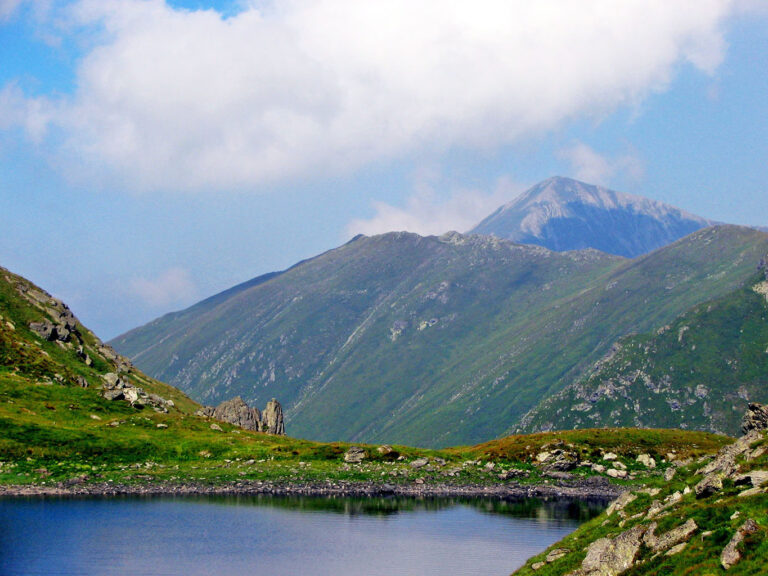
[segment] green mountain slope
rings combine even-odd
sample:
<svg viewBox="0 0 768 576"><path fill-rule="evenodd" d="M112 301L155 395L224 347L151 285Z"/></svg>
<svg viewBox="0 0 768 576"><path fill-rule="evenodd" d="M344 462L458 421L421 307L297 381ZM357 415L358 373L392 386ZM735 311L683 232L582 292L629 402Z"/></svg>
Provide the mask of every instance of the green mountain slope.
<svg viewBox="0 0 768 576"><path fill-rule="evenodd" d="M541 398L561 390L610 349L610 345L626 333L648 331L669 322L691 306L732 291L748 279L768 246L765 233L726 225L700 231L668 247L632 261L592 251L559 253L491 238L453 234L437 238L401 233L358 239L279 274L260 279L118 337L112 344L152 375L175 385L208 404L236 395L258 405L274 396L282 399L291 432L307 438L379 441L438 446L481 441L510 431Z"/></svg>
<svg viewBox="0 0 768 576"><path fill-rule="evenodd" d="M763 273L745 286L721 298L696 306L656 333L632 336L622 339L607 357L598 362L589 375L542 402L524 418L519 431L531 431L593 427L597 425L645 427L682 427L737 435L747 400L768 396L768 284Z"/></svg>

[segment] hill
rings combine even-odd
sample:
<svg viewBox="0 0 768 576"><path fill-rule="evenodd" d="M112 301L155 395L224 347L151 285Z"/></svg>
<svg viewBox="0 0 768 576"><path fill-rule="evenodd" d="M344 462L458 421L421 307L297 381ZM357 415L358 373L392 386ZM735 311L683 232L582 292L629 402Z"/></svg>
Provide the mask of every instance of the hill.
<svg viewBox="0 0 768 576"><path fill-rule="evenodd" d="M675 426L737 435L745 401L768 396L768 284L764 270L745 286L721 298L698 305L655 333L625 337L615 345L608 356L597 363L590 374L543 402L523 418L519 431L533 431L590 427L598 423L609 426L662 427Z"/></svg>
<svg viewBox="0 0 768 576"><path fill-rule="evenodd" d="M554 177L539 183L512 201L500 207L476 226L468 233L490 235L522 243L538 245L557 251L576 250L590 248L631 258L647 253L667 245L697 230L715 224L710 221L657 201L604 188L568 178Z"/></svg>
<svg viewBox="0 0 768 576"><path fill-rule="evenodd" d="M271 397L281 398L292 433L311 439L386 442L433 446L475 443L513 431L522 416L542 399L561 390L607 352L614 341L630 332L646 332L670 322L690 307L737 289L754 274L755 265L768 250L768 236L753 229L725 226L702 230L651 254L632 260L589 251L559 253L489 237L449 234L438 238L402 233L360 238L283 272L255 280L116 338L112 344L147 372L210 404L238 394L251 403L262 404Z"/></svg>
<svg viewBox="0 0 768 576"><path fill-rule="evenodd" d="M768 439L764 428L768 425L768 407L751 403L744 421L745 435L715 454L696 459L680 459L671 454L672 466L664 471L663 482L647 481L643 487L631 487L607 508L603 514L579 527L575 532L527 562L516 574L522 576L536 574L540 576L600 576L693 575L704 576L716 574L756 575L765 573L765 561L768 556L768 469Z"/></svg>

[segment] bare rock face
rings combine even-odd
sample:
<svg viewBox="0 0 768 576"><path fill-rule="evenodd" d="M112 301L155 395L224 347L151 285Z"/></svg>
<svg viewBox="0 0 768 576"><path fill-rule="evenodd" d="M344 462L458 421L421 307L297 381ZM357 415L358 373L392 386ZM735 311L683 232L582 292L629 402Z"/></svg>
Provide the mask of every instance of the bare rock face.
<svg viewBox="0 0 768 576"><path fill-rule="evenodd" d="M276 435L285 435L285 429L282 408L279 402L275 399L270 400L262 413L256 408L250 408L241 397L238 396L230 400L222 402L218 407L205 406L198 410L196 414L203 417L211 418L238 426L244 429L263 432Z"/></svg>
<svg viewBox="0 0 768 576"><path fill-rule="evenodd" d="M749 403L747 412L745 414L742 421L742 430L743 434L747 434L753 430L764 430L768 429L768 407L758 403Z"/></svg>
<svg viewBox="0 0 768 576"><path fill-rule="evenodd" d="M282 407L278 401L274 398L268 402L262 416L262 430L270 434L279 435L285 435L285 430Z"/></svg>
<svg viewBox="0 0 768 576"><path fill-rule="evenodd" d="M214 409L212 416L218 420L236 425L244 429L259 431L261 428L261 415L258 409L250 407L238 396L230 400L222 402L219 406Z"/></svg>

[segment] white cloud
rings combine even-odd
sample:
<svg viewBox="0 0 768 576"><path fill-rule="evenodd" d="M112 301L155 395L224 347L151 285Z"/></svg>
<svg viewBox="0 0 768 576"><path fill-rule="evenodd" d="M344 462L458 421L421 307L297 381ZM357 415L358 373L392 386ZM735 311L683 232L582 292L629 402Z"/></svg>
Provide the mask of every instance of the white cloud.
<svg viewBox="0 0 768 576"><path fill-rule="evenodd" d="M131 280L128 286L128 291L130 295L140 298L144 303L152 307L166 309L172 306L186 306L197 297L197 289L187 270L176 267L168 270L156 277L151 279L139 277Z"/></svg>
<svg viewBox="0 0 768 576"><path fill-rule="evenodd" d="M491 193L485 193L475 190L461 190L453 192L450 197L445 200L435 192L431 185L424 183L417 185L413 193L402 208L382 202L373 202L375 213L371 218L354 220L347 226L347 231L350 236L358 234L374 235L394 231L407 231L425 235L439 235L452 230L466 232L501 205L510 201L522 191L525 187L502 178Z"/></svg>
<svg viewBox="0 0 768 576"><path fill-rule="evenodd" d="M620 106L636 103L651 92L665 89L681 63L687 62L708 73L716 69L724 55L721 26L731 9L731 0L579 0L489 0L469 2L464 0L286 0L259 10L252 6L226 19L214 11L175 10L160 0L81 0L72 7L71 18L94 38L94 25L102 32L78 66L75 95L50 99L44 117L64 150L60 165L108 178L111 184L130 188L215 189L252 186L267 181L355 169L377 159L402 157L424 146L438 152L451 147L493 147L553 129L568 119L585 115L603 115Z"/></svg>
<svg viewBox="0 0 768 576"><path fill-rule="evenodd" d="M0 0L0 22L7 19L11 17L21 3L21 0Z"/></svg>
<svg viewBox="0 0 768 576"><path fill-rule="evenodd" d="M599 153L589 146L580 142L575 142L574 144L559 151L558 155L569 162L571 167L570 175L579 180L590 183L608 186L613 178L619 174L627 179L636 181L642 178L644 171L644 164L634 150L618 155L610 157Z"/></svg>

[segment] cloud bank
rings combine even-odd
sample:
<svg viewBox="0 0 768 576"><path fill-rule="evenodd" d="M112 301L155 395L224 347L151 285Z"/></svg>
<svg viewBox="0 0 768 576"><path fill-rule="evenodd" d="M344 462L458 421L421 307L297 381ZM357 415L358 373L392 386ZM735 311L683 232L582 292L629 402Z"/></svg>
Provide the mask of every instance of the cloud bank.
<svg viewBox="0 0 768 576"><path fill-rule="evenodd" d="M468 189L455 191L445 200L431 185L424 183L418 184L414 192L407 200L404 207L393 206L381 201L373 202L374 214L371 218L354 220L347 226L347 234L351 236L361 233L369 236L394 231L407 231L425 235L439 235L452 230L465 232L472 228L495 209L504 204L524 190L524 186L510 181L502 178L490 194Z"/></svg>
<svg viewBox="0 0 768 576"><path fill-rule="evenodd" d="M167 189L180 190L246 188L269 182L354 170L373 161L404 158L418 149L439 152L456 147L491 148L551 130L576 117L605 115L618 107L636 105L651 92L664 90L682 63L713 73L725 54L721 27L733 8L731 0L579 0L477 0L473 2L454 0L285 0L260 8L252 7L227 18L216 12L172 9L162 0L81 0L66 8L69 32L87 31L90 45L77 65L74 94L28 100L18 120L59 151L59 165L74 178L99 178L130 189ZM8 13L18 2L0 0L2 9Z"/></svg>
<svg viewBox="0 0 768 576"><path fill-rule="evenodd" d="M154 278L149 279L142 277L136 277L131 280L127 288L129 294L140 299L145 304L156 309L166 309L172 306L186 306L197 297L197 290L195 285L186 269L176 267L167 270Z"/></svg>
<svg viewBox="0 0 768 576"><path fill-rule="evenodd" d="M609 186L615 175L620 174L631 180L637 181L642 178L644 171L644 164L637 154L633 151L611 157L601 154L582 142L575 142L570 146L559 150L558 155L569 162L571 169L569 173L575 178L589 183Z"/></svg>

